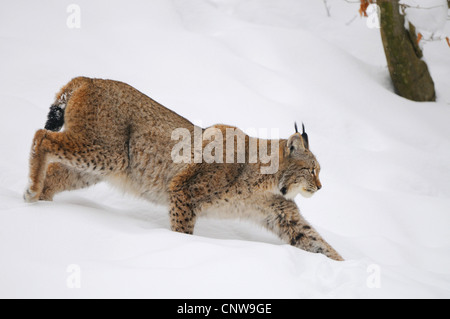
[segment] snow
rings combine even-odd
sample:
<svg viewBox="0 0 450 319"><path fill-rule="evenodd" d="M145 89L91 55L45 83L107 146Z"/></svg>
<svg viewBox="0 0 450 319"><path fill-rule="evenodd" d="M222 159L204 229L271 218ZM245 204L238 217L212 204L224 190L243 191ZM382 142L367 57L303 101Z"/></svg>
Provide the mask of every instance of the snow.
<svg viewBox="0 0 450 319"><path fill-rule="evenodd" d="M219 298L450 298L450 124L450 68L449 48L442 42L425 43L424 53L436 85L437 103L415 103L396 96L391 85L379 33L358 16L358 5L339 0L327 1L332 15L328 17L322 1L302 0L208 0L98 1L77 1L80 11L80 28L68 28L67 21L72 11L66 11L71 2L47 0L38 2L10 1L0 12L0 128L2 151L0 164L0 297L77 298L81 297ZM302 213L345 258L346 262L338 262L285 245L272 234L244 221L200 219L192 236L170 232L167 210L121 193L104 183L85 190L62 193L53 202L23 203L22 193L27 183L29 149L34 132L44 125L48 109L58 89L77 75L116 79L128 83L182 115L205 126L223 122L259 132L279 127L280 136L286 137L293 133L293 121L304 122L309 135L311 148L320 161L323 188L311 199L296 198ZM441 32L450 35L448 23Z"/></svg>
<svg viewBox="0 0 450 319"><path fill-rule="evenodd" d="M441 33L445 26L448 16L448 4L447 0L402 0L401 3L407 6L405 9L407 20L414 24L418 31L422 33L425 37Z"/></svg>

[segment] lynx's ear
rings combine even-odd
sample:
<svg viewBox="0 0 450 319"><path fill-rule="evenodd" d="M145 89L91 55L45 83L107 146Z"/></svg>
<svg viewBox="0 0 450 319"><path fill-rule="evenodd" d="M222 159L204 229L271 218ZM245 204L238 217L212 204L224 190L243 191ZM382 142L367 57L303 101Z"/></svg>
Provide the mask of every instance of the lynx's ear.
<svg viewBox="0 0 450 319"><path fill-rule="evenodd" d="M303 123L302 124L303 132L301 135L298 131L297 123L295 123L295 127L296 133L295 133L289 138L286 146L286 150L287 154L291 155L292 153L300 151L309 149L309 146L308 137L305 131L305 129Z"/></svg>
<svg viewBox="0 0 450 319"><path fill-rule="evenodd" d="M289 138L287 143L286 146L286 153L290 155L295 152L297 152L305 149L304 141L303 140L302 135L298 132L297 123L295 123L295 127L296 133L295 133Z"/></svg>

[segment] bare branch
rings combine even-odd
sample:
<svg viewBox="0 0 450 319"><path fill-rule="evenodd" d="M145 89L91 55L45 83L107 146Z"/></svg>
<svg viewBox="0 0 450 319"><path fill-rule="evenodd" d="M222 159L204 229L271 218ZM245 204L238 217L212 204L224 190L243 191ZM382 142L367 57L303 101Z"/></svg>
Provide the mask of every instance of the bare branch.
<svg viewBox="0 0 450 319"><path fill-rule="evenodd" d="M419 9L428 10L438 8L445 7L445 5L439 5L428 7L424 7L419 5L415 6L413 6L405 4L400 4L401 9L404 10L407 8Z"/></svg>

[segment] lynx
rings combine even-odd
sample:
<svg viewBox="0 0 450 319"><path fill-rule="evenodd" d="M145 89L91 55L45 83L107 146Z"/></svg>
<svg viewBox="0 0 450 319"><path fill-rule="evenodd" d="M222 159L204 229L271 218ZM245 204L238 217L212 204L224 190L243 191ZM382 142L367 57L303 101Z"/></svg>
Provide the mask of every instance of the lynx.
<svg viewBox="0 0 450 319"><path fill-rule="evenodd" d="M263 142L244 134L246 155L243 161L231 163L183 161L173 161L173 149L179 141L172 139L172 131L181 128L186 129L193 135L197 128L203 133L207 130L195 126L186 119L158 103L125 83L109 80L79 77L72 80L60 90L50 110L45 128L36 131L32 144L29 168L29 185L24 194L25 202L32 202L40 200L52 201L55 194L67 190L81 189L103 181L112 183L124 190L154 203L168 207L171 227L173 231L192 234L198 217L214 215L224 218L239 218L251 220L275 233L285 242L310 252L321 253L335 260L344 260L317 232L301 215L294 199L299 193L308 198L322 187L319 179L320 165L309 149L308 137L303 126L303 133L296 132L286 140L265 140L267 147L277 154L278 170L272 174L260 173L265 164L261 160L251 161L250 146L252 141ZM216 125L212 127L224 134L233 126ZM192 159L195 152L192 147ZM204 140L201 147L206 147Z"/></svg>

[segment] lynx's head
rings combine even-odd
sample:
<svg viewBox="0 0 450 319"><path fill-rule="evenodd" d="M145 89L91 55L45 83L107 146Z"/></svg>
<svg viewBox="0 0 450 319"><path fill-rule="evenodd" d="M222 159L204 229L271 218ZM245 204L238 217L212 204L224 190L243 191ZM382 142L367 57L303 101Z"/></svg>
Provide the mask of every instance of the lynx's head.
<svg viewBox="0 0 450 319"><path fill-rule="evenodd" d="M322 187L321 183L319 179L320 167L319 163L309 149L308 135L306 134L304 125L302 125L303 132L300 134L298 131L297 124L295 124L296 133L289 138L286 143L280 143L281 151L278 188L282 195L289 199L293 199L299 194L305 197L310 197Z"/></svg>

